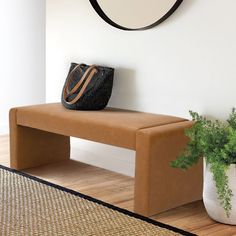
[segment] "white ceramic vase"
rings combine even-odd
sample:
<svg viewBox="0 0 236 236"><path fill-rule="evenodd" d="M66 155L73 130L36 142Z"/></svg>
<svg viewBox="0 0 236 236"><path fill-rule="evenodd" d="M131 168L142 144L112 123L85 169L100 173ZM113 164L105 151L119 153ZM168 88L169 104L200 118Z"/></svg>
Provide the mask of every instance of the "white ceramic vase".
<svg viewBox="0 0 236 236"><path fill-rule="evenodd" d="M236 165L232 164L229 168L227 172L227 174L229 181L229 186L233 193L232 202L232 209L230 213L230 217L227 217L227 216L222 206L221 206L217 197L218 197L214 179L212 174L210 170L210 166L206 164L204 159L204 176L203 197L203 201L207 212L210 217L214 220L223 223L227 224L236 225Z"/></svg>

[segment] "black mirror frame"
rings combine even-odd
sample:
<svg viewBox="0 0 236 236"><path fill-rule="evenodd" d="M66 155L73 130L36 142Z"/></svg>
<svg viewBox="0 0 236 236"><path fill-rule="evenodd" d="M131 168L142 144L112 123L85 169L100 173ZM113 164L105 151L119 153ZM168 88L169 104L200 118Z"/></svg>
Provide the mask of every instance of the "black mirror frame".
<svg viewBox="0 0 236 236"><path fill-rule="evenodd" d="M125 27L118 24L111 20L104 12L101 8L97 1L98 0L89 0L94 9L101 18L106 22L114 27L115 27L122 30L131 31L146 30L154 27L158 25L164 21L171 15L173 14L173 13L179 6L183 1L184 0L176 0L176 1L172 8L162 17L152 24L151 24L147 26L138 28L133 28L135 29Z"/></svg>

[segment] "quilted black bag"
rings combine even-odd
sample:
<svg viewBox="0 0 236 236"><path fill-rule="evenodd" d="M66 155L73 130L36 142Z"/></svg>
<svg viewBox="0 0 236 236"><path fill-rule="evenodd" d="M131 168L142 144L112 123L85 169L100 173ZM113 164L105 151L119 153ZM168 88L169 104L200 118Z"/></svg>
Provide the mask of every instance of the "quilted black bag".
<svg viewBox="0 0 236 236"><path fill-rule="evenodd" d="M61 99L62 103L66 108L76 110L99 110L105 108L110 98L112 90L113 83L114 69L112 68L94 65L80 64L72 63L66 80L63 89Z"/></svg>

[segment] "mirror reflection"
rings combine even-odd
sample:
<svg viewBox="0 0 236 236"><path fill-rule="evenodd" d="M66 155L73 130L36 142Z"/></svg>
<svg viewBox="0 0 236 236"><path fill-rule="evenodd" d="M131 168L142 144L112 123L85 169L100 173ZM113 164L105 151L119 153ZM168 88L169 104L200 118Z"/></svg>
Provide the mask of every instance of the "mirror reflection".
<svg viewBox="0 0 236 236"><path fill-rule="evenodd" d="M133 30L137 29L141 29L150 28L150 26L154 26L160 23L164 20L176 10L182 1L183 0L121 0L90 0L90 1L97 12L104 20L116 27L120 28Z"/></svg>

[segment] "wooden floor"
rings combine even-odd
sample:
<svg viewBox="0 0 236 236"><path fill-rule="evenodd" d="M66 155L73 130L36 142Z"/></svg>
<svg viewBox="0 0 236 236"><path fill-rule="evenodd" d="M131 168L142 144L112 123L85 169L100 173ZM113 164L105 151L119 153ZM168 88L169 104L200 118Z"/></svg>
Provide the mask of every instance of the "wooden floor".
<svg viewBox="0 0 236 236"><path fill-rule="evenodd" d="M107 202L120 207L125 208L131 211L133 210L133 201L134 179L126 176L102 169L83 164L75 160L66 161L30 169L26 171L28 173L57 184L64 186ZM154 219L159 221L194 233L198 235L203 235L226 236L236 235L236 226L230 226L216 223L209 218L206 213L203 205L201 201L195 203L189 204L152 217ZM8 136L0 136L0 164L7 166L9 166L9 141Z"/></svg>

